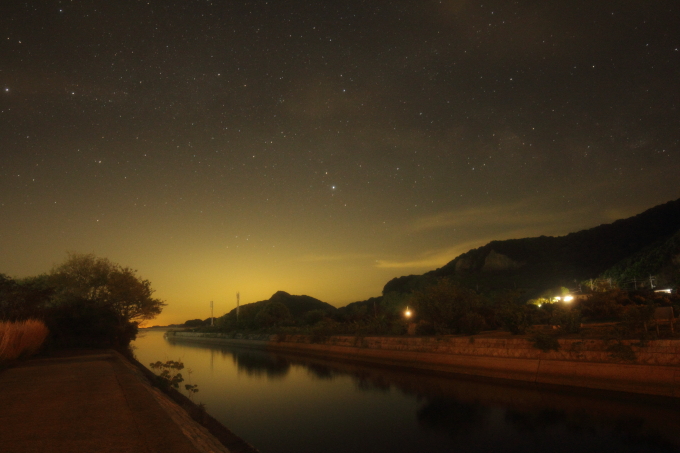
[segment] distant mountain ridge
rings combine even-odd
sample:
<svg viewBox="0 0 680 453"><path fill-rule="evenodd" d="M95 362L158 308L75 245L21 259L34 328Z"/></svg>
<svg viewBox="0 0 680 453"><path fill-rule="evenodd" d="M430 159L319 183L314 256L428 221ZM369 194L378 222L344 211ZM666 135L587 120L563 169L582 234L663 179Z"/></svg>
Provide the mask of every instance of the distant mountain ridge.
<svg viewBox="0 0 680 453"><path fill-rule="evenodd" d="M424 274L394 278L384 286L383 295L392 292L409 292L441 277L447 277L467 286L489 291L494 291L509 288L520 288L532 293L556 286L572 287L579 282L605 274L612 268L619 265L616 275L627 275L626 259L629 263L638 262L632 257L646 250L658 257L655 265L646 265L645 272L658 272L672 263L675 256L671 245L666 244L680 229L680 199L650 208L639 215L558 237L540 237L494 241L460 255L442 267ZM654 248L666 243L665 252L650 252ZM680 243L680 237L673 244Z"/></svg>
<svg viewBox="0 0 680 453"><path fill-rule="evenodd" d="M330 314L335 312L347 314L362 308L366 311L373 311L389 293L404 295L423 288L445 277L483 293L491 293L507 289L524 290L526 298L533 298L547 289L559 286L573 288L583 281L600 276L624 282L636 277L642 279L652 274L672 285L680 285L680 198L652 208L632 217L558 237L545 236L495 241L462 254L440 268L418 275L411 275L394 278L385 284L381 296L351 303L339 309L327 303L306 295L292 295L283 291L276 292L270 299L242 305L241 311L254 313L270 302L279 302L286 306L293 318L299 318L313 310L322 310ZM225 316L235 314L235 308Z"/></svg>
<svg viewBox="0 0 680 453"><path fill-rule="evenodd" d="M333 312L338 309L327 303L307 295L292 295L283 291L278 291L272 295L270 299L241 305L241 310L255 310L271 302L277 302L285 305L288 309L292 317L296 318L311 310L321 310ZM231 314L236 312L236 307L228 313Z"/></svg>

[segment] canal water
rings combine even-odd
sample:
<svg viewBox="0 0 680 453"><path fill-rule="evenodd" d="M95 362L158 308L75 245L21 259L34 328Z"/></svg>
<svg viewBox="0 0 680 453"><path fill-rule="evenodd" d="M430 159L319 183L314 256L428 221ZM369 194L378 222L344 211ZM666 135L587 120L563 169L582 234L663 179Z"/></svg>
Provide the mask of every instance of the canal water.
<svg viewBox="0 0 680 453"><path fill-rule="evenodd" d="M182 372L186 383L198 385L199 392L192 397L195 402L205 404L208 413L264 453L477 452L680 452L680 403L669 399L640 397L593 391L537 388L533 386L437 376L421 373L350 364L227 346L184 342L164 338L162 330L141 331L134 344L136 357L144 366L156 361L181 360L186 367Z"/></svg>

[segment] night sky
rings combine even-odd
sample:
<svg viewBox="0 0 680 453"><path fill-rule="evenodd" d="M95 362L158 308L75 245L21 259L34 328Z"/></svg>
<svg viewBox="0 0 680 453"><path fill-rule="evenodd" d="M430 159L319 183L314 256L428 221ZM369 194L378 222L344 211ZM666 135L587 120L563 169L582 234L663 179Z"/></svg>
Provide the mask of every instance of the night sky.
<svg viewBox="0 0 680 453"><path fill-rule="evenodd" d="M67 259L66 252L93 253L138 270L169 304L154 325L208 317L210 299L218 316L234 307L239 290L242 304L268 298L277 290L310 295L337 306L378 295L389 278L436 269L465 251L495 239L564 234L626 217L680 196L680 3L674 1L475 1L189 1L4 1L0 14L0 272L16 277L36 275Z"/></svg>

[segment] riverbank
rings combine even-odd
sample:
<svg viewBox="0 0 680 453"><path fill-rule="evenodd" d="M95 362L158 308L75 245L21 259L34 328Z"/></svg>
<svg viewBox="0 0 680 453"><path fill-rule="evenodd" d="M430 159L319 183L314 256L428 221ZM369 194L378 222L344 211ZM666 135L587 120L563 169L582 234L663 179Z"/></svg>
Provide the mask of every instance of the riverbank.
<svg viewBox="0 0 680 453"><path fill-rule="evenodd" d="M331 336L322 338L305 335L237 335L233 338L222 334L185 332L168 332L173 340L235 345L344 361L358 362L443 373L528 382L672 397L680 397L680 340L652 340L643 346L631 340L613 344L604 340L587 339L559 339L560 350L544 352L536 348L528 339L498 335L486 337L375 337Z"/></svg>
<svg viewBox="0 0 680 453"><path fill-rule="evenodd" d="M3 450L19 453L39 451L62 452L85 451L110 452L141 452L156 451L166 453L230 453L228 449L205 428L193 420L186 411L148 382L143 372L115 351L72 351L57 357L26 360L0 372L0 405L3 409L0 415L0 434Z"/></svg>

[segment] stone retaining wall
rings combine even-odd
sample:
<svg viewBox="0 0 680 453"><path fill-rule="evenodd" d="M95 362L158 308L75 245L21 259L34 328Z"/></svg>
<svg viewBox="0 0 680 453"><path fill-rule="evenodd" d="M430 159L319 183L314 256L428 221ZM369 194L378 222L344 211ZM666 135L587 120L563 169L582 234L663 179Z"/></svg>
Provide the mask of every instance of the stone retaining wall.
<svg viewBox="0 0 680 453"><path fill-rule="evenodd" d="M536 349L531 341L522 338L434 337L381 337L331 336L323 338L301 335L237 335L233 338L218 334L186 332L173 332L174 338L183 341L195 341L228 344L322 357L448 373L464 374L541 383L680 397L680 340L655 340L642 347L636 341L623 341L635 352L635 359L625 361L614 357L608 349L613 343L601 340L560 339L560 350L545 352Z"/></svg>

